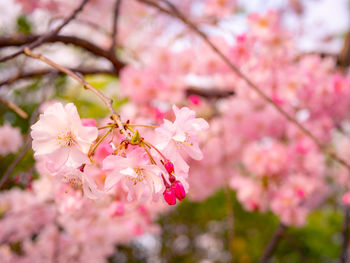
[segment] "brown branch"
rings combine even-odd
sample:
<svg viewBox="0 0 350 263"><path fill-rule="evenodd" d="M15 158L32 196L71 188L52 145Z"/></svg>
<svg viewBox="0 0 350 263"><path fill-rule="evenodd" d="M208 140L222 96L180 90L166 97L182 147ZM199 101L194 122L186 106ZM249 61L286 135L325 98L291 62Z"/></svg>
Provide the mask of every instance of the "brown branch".
<svg viewBox="0 0 350 263"><path fill-rule="evenodd" d="M187 97L192 95L196 95L208 99L217 99L226 98L234 95L236 93L233 91L216 89L216 88L205 89L189 86L185 91ZM43 69L41 70L37 70L26 72L21 72L7 79L0 82L0 89L6 85L11 85L17 81L22 80L45 76L46 75L54 73L57 74L65 74L59 70L51 69ZM83 75L96 74L105 74L115 76L119 76L114 70L93 68L88 68L78 67L76 68L68 68L73 72L79 73Z"/></svg>
<svg viewBox="0 0 350 263"><path fill-rule="evenodd" d="M285 225L281 224L279 224L279 225L275 231L269 242L265 248L262 256L259 261L259 263L267 263L277 247L278 244L283 235L287 228Z"/></svg>
<svg viewBox="0 0 350 263"><path fill-rule="evenodd" d="M226 98L234 95L236 93L233 91L228 90L210 89L203 89L194 87L190 87L186 89L186 96L195 95L206 98L211 99L215 99Z"/></svg>
<svg viewBox="0 0 350 263"><path fill-rule="evenodd" d="M350 212L350 207L348 206L346 206L344 216L342 228L342 238L343 236L341 251L340 258L340 262L343 263L347 263L348 256L348 252L349 234L349 230Z"/></svg>
<svg viewBox="0 0 350 263"><path fill-rule="evenodd" d="M216 45L208 38L206 34L201 31L197 26L178 10L173 4L166 0L158 0L168 8L162 6L157 2L149 0L139 0L137 1L142 2L159 10L160 11L165 13L180 20L186 25L195 33L217 54L230 68L237 76L244 80L248 87L255 91L265 102L273 106L279 113L285 117L285 119L294 125L308 137L325 153L329 155L331 158L347 168L350 172L350 165L345 160L340 157L334 152L323 145L321 141L317 138L306 128L301 124L291 115L281 107L277 104L263 91L234 64L230 61Z"/></svg>
<svg viewBox="0 0 350 263"><path fill-rule="evenodd" d="M76 17L79 12L81 12L89 0L83 0L80 4L59 26L45 34L38 38L27 46L25 46L21 48L16 52L10 55L0 58L0 62L4 62L17 56L23 53L24 53L25 48L27 48L32 49L37 47L47 40L56 35L68 24Z"/></svg>
<svg viewBox="0 0 350 263"><path fill-rule="evenodd" d="M234 262L234 248L233 244L235 233L234 234L235 228L235 223L233 202L232 193L229 187L225 187L226 204L227 216L227 239L228 249L230 252L231 258L231 262Z"/></svg>
<svg viewBox="0 0 350 263"><path fill-rule="evenodd" d="M119 115L118 115L114 109L112 104L113 100L107 97L101 92L92 86L92 85L85 81L85 79L75 73L67 68L64 67L56 63L40 54L34 54L29 48L25 48L24 54L28 56L39 60L53 67L75 79L78 82L83 85L84 88L91 91L101 99L105 104L109 110L111 114L111 118L115 123L119 130L125 137L126 139L130 140L131 138L130 134L126 131L122 122Z"/></svg>
<svg viewBox="0 0 350 263"><path fill-rule="evenodd" d="M28 118L28 114L24 111L18 106L12 102L2 97L0 97L0 102L7 106L7 107L11 109L15 112L21 117L24 119Z"/></svg>
<svg viewBox="0 0 350 263"><path fill-rule="evenodd" d="M44 43L52 43L59 42L65 44L71 44L80 47L89 52L97 56L102 57L110 61L114 68L117 74L124 67L123 63L117 59L115 55L91 42L81 38L73 36L65 35L55 35L41 42ZM19 35L21 36L1 37L0 40L0 48L8 47L13 46L19 46L26 45L36 40L41 38L43 36L37 35Z"/></svg>
<svg viewBox="0 0 350 263"><path fill-rule="evenodd" d="M53 73L62 74L64 74L63 73L57 70L47 69L41 69L43 70L38 70L27 72L21 72L5 80L1 81L0 82L0 89L2 88L1 87L6 85L10 85L19 80L35 78L35 77L39 77ZM72 71L83 75L96 74L101 74L116 75L115 71L113 70L104 69L92 68L83 68L77 67L79 68L68 68Z"/></svg>
<svg viewBox="0 0 350 263"><path fill-rule="evenodd" d="M115 4L113 20L112 27L112 42L109 50L111 54L114 54L114 50L117 44L118 23L119 13L120 15L121 4L122 0L116 0Z"/></svg>

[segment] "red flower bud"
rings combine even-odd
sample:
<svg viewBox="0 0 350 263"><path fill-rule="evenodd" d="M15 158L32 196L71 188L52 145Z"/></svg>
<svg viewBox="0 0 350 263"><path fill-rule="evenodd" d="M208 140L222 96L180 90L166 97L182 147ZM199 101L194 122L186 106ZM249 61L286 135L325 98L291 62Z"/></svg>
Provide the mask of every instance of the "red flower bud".
<svg viewBox="0 0 350 263"><path fill-rule="evenodd" d="M175 205L176 203L176 196L174 190L171 188L166 188L166 189L163 194L164 200L170 205Z"/></svg>
<svg viewBox="0 0 350 263"><path fill-rule="evenodd" d="M175 173L174 172L174 166L172 162L168 161L166 161L166 163L164 165L165 168L169 174Z"/></svg>
<svg viewBox="0 0 350 263"><path fill-rule="evenodd" d="M180 201L181 201L186 197L186 193L184 188L181 182L179 181L175 181L172 185L172 187L174 190L176 198Z"/></svg>

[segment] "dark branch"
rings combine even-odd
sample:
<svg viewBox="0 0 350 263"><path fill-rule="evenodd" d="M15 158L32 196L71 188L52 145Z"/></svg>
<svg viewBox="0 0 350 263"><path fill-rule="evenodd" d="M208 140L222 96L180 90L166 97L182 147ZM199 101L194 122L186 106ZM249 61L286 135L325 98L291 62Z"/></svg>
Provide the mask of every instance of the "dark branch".
<svg viewBox="0 0 350 263"><path fill-rule="evenodd" d="M211 99L215 99L226 98L235 94L234 91L227 90L211 89L203 89L192 87L190 87L186 89L186 96L195 95L206 98Z"/></svg>
<svg viewBox="0 0 350 263"><path fill-rule="evenodd" d="M267 263L277 247L278 244L283 235L287 228L285 225L281 224L277 227L277 228L266 247L265 248L262 256L259 261L259 263Z"/></svg>
<svg viewBox="0 0 350 263"><path fill-rule="evenodd" d="M61 35L55 35L45 40L44 39L43 43L53 43L58 42L66 44L71 44L82 48L97 56L105 58L110 61L115 69L115 72L118 73L125 65L117 59L114 54L112 54L109 52L87 40L73 36ZM4 37L0 38L0 48L8 47L13 46L20 46L29 44L37 39L41 38L41 36L33 35L23 35L19 36Z"/></svg>
<svg viewBox="0 0 350 263"><path fill-rule="evenodd" d="M4 62L17 56L23 53L24 53L25 48L33 49L33 48L37 47L43 43L48 39L56 35L70 22L76 17L78 13L82 11L88 0L83 0L79 6L74 10L73 11L58 27L41 36L33 41L27 46L25 46L21 47L18 51L10 55L0 58L0 62Z"/></svg>
<svg viewBox="0 0 350 263"><path fill-rule="evenodd" d="M115 6L113 19L112 34L112 42L110 48L110 53L114 54L114 50L117 44L117 40L118 26L118 18L120 13L121 5L122 0L116 0Z"/></svg>
<svg viewBox="0 0 350 263"><path fill-rule="evenodd" d="M341 263L347 263L348 253L347 254L349 239L349 230L350 212L350 207L348 206L346 206L344 216L342 228L342 236L343 238L341 251L340 260Z"/></svg>

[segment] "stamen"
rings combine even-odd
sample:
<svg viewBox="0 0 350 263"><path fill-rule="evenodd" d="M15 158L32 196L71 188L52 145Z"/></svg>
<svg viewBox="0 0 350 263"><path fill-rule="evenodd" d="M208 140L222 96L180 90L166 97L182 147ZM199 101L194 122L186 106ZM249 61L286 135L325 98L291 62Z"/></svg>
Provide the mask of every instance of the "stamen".
<svg viewBox="0 0 350 263"><path fill-rule="evenodd" d="M68 131L62 134L57 137L59 144L64 147L70 147L74 145L75 143L75 135L70 131Z"/></svg>
<svg viewBox="0 0 350 263"><path fill-rule="evenodd" d="M133 183L135 185L140 182L144 180L145 179L145 175L143 173L144 169L140 168L133 168L133 169L137 175L137 177L134 177L128 176L129 180L131 180Z"/></svg>

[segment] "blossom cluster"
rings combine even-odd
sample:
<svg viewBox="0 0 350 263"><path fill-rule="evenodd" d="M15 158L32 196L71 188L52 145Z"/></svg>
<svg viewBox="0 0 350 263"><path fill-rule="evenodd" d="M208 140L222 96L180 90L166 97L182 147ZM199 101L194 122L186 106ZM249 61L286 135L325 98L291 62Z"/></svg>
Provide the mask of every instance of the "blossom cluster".
<svg viewBox="0 0 350 263"><path fill-rule="evenodd" d="M135 127L144 125L131 124L128 119L123 128L127 130L127 135L122 135L119 130L117 124L112 122L100 128L100 131L107 130L104 134L100 134L95 122L90 120L81 121L75 105L71 103L64 105L60 103L54 103L46 108L32 128L31 134L33 141L34 157L53 175L60 178L66 183L68 188L83 191L88 198L95 199L101 197L105 193L122 189L127 192L126 198L128 201L143 200L157 201L162 194L166 202L172 205L176 204L176 198L181 201L186 196L188 171L189 167L184 159L189 156L198 160L202 158L202 154L198 144L197 133L208 128L207 122L203 119L195 117L195 112L185 107L180 109L173 105L175 118L174 122L166 120L158 128L145 124L155 130L144 138Z"/></svg>

